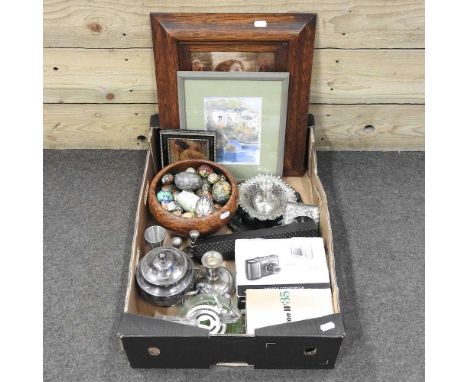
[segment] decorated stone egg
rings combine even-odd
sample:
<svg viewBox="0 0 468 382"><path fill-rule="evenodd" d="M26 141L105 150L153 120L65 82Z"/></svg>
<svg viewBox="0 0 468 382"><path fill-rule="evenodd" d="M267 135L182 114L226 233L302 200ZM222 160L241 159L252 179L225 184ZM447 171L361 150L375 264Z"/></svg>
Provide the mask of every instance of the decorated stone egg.
<svg viewBox="0 0 468 382"><path fill-rule="evenodd" d="M220 204L224 204L225 203L229 200L231 193L231 185L227 182L224 180L220 180L214 184L212 190L213 200Z"/></svg>
<svg viewBox="0 0 468 382"><path fill-rule="evenodd" d="M174 185L170 184L166 184L162 186L161 189L163 191L171 192L171 194L174 190Z"/></svg>
<svg viewBox="0 0 468 382"><path fill-rule="evenodd" d="M219 175L215 173L212 173L208 175L207 179L210 184L212 184L216 183L219 179Z"/></svg>
<svg viewBox="0 0 468 382"><path fill-rule="evenodd" d="M198 172L192 167L190 167L186 169L185 172L192 173L196 174Z"/></svg>
<svg viewBox="0 0 468 382"><path fill-rule="evenodd" d="M183 212L183 208L176 202L174 201L170 201L172 202L162 202L161 204L162 208L170 212L172 212L178 210L182 213Z"/></svg>
<svg viewBox="0 0 468 382"><path fill-rule="evenodd" d="M213 173L213 169L210 166L206 165L202 165L197 169L198 173L202 178L206 178L207 177L212 173Z"/></svg>
<svg viewBox="0 0 468 382"><path fill-rule="evenodd" d="M181 191L175 198L176 202L187 212L191 212L195 211L196 205L200 197L191 192L185 191Z"/></svg>
<svg viewBox="0 0 468 382"><path fill-rule="evenodd" d="M175 177L174 182L176 186L177 187L182 190L190 190L190 191L199 189L202 185L202 178L198 175L195 173L186 172L182 172L175 175Z"/></svg>
<svg viewBox="0 0 468 382"><path fill-rule="evenodd" d="M157 196L157 200L161 203L165 202L167 203L173 201L173 195L172 193L167 191L162 190L158 192L156 196Z"/></svg>
<svg viewBox="0 0 468 382"><path fill-rule="evenodd" d="M210 198L206 196L202 196L197 202L195 212L198 217L201 217L209 215L213 212L213 203L211 199L210 201Z"/></svg>
<svg viewBox="0 0 468 382"><path fill-rule="evenodd" d="M202 185L196 192L196 194L200 196L203 194L210 193L212 188L211 184L205 179L202 180Z"/></svg>
<svg viewBox="0 0 468 382"><path fill-rule="evenodd" d="M161 182L163 185L167 185L172 183L174 179L174 177L171 173L167 173L161 177Z"/></svg>
<svg viewBox="0 0 468 382"><path fill-rule="evenodd" d="M181 216L185 218L191 218L195 217L194 213L192 212L186 212L181 215Z"/></svg>

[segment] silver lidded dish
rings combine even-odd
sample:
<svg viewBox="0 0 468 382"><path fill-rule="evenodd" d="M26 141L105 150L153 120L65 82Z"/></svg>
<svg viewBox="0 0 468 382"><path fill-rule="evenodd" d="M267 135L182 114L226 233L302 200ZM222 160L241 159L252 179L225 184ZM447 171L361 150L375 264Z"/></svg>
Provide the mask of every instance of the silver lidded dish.
<svg viewBox="0 0 468 382"><path fill-rule="evenodd" d="M279 177L261 174L247 180L239 186L239 203L243 210L253 218L264 221L267 220L274 220L283 215L285 211L286 203L291 202L297 202L297 198L293 189Z"/></svg>
<svg viewBox="0 0 468 382"><path fill-rule="evenodd" d="M137 267L136 278L137 284L143 296L150 301L158 305L167 307L175 305L182 301L187 293L193 290L194 286L194 267L192 262L186 254L176 248L164 247L159 247L152 250L145 256L141 260Z"/></svg>

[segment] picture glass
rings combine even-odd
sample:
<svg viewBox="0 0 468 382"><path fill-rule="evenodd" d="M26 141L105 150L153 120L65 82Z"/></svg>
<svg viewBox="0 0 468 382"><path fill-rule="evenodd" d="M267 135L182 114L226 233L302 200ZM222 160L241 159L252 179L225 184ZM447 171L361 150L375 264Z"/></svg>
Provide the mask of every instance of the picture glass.
<svg viewBox="0 0 468 382"><path fill-rule="evenodd" d="M282 171L287 95L287 82L280 80L231 79L221 78L191 78L196 74L183 79L182 89L184 94L181 100L184 104L181 110L185 125L180 127L190 130L202 130L216 132L216 161L230 169L238 180L243 180L260 173L269 173L275 175L281 175ZM192 72L178 72L182 73L194 73Z"/></svg>
<svg viewBox="0 0 468 382"><path fill-rule="evenodd" d="M191 57L192 71L214 71L227 72L231 71L242 72L267 72L274 71L275 63L275 54L272 52L192 52Z"/></svg>
<svg viewBox="0 0 468 382"><path fill-rule="evenodd" d="M169 163L171 163L182 160L195 159L203 159L208 160L210 159L209 150L209 142L205 139L188 139L181 137L168 138Z"/></svg>
<svg viewBox="0 0 468 382"><path fill-rule="evenodd" d="M218 163L225 164L235 164L260 165L260 151L262 112L262 97L228 97L210 96L204 98L204 108L205 130L216 132L217 138L216 157Z"/></svg>

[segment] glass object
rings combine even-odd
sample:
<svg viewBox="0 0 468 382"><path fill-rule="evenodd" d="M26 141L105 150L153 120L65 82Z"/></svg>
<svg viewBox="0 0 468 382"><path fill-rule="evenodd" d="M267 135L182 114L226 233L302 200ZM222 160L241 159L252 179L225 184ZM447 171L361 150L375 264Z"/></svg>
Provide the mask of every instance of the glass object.
<svg viewBox="0 0 468 382"><path fill-rule="evenodd" d="M234 292L235 286L234 278L228 270L222 266L223 260L223 256L218 251L208 251L201 257L201 262L204 267L199 272L196 279L197 283L197 287L201 293L225 295L224 296L229 297Z"/></svg>
<svg viewBox="0 0 468 382"><path fill-rule="evenodd" d="M194 320L199 328L205 328L209 330L210 334L225 334L227 325L237 322L241 316L240 312L231 302L231 300L223 296L214 294L199 294L185 302L180 309L179 316L183 317L188 320Z"/></svg>
<svg viewBox="0 0 468 382"><path fill-rule="evenodd" d="M239 203L243 210L251 217L262 221L269 220L274 220L283 215L285 211L286 204L289 202L296 202L297 198L293 189L279 177L261 174L247 180L239 186Z"/></svg>

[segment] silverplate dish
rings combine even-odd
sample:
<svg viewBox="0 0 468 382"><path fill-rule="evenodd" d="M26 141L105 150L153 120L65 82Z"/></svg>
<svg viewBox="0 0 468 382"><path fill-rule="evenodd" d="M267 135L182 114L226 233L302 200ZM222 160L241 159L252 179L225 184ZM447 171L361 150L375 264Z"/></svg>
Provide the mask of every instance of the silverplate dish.
<svg viewBox="0 0 468 382"><path fill-rule="evenodd" d="M297 202L297 198L294 189L291 187L279 177L261 174L247 180L239 186L239 204L248 215L259 220L274 220L283 215L285 211L286 203L291 202Z"/></svg>
<svg viewBox="0 0 468 382"><path fill-rule="evenodd" d="M193 290L195 273L193 264L186 254L176 248L164 247L159 247L150 251L140 262L137 267L136 278L137 284L143 296L150 301L158 305L167 307L172 306L182 301L187 293Z"/></svg>

